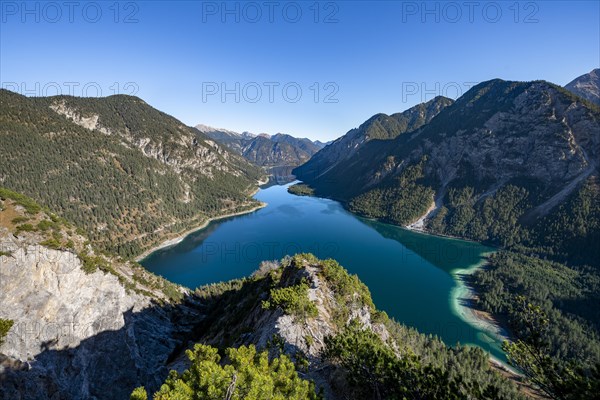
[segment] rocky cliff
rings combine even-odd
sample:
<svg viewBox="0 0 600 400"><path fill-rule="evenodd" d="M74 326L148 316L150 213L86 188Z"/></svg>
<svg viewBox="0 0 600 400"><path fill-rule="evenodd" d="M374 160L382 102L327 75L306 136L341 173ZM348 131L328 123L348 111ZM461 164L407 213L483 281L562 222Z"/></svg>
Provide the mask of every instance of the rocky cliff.
<svg viewBox="0 0 600 400"><path fill-rule="evenodd" d="M598 105L600 105L600 68L597 68L586 74L580 76L564 86L568 90L577 95Z"/></svg>
<svg viewBox="0 0 600 400"><path fill-rule="evenodd" d="M0 319L12 321L12 326L0 347L0 397L8 399L91 399L126 398L134 386L143 383L155 388L167 374L166 361L180 340L188 325L174 323L185 310L184 302L175 307L187 294L185 290L149 273L139 265L99 253L93 249L85 237L75 232L74 227L54 214L44 211L33 201L6 189L0 189Z"/></svg>

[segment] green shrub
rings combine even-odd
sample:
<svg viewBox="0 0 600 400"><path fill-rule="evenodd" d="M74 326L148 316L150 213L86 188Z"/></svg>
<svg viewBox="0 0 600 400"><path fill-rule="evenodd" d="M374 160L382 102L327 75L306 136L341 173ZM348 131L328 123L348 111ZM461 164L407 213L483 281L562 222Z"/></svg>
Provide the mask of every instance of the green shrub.
<svg viewBox="0 0 600 400"><path fill-rule="evenodd" d="M30 224L24 224L17 226L16 231L16 233L17 235L22 232L32 232L37 231L37 228Z"/></svg>
<svg viewBox="0 0 600 400"><path fill-rule="evenodd" d="M12 191L5 188L0 188L0 198L4 199L11 199L17 204L25 208L26 212L30 214L36 214L41 211L41 207L33 200L28 197L18 193Z"/></svg>
<svg viewBox="0 0 600 400"><path fill-rule="evenodd" d="M44 246L51 249L57 250L61 248L62 246L60 242L54 238L51 238L40 242L40 245Z"/></svg>
<svg viewBox="0 0 600 400"><path fill-rule="evenodd" d="M11 221L14 225L22 223L29 221L29 219L28 217L20 216L15 218Z"/></svg>
<svg viewBox="0 0 600 400"><path fill-rule="evenodd" d="M270 294L270 299L263 302L263 309L271 309L279 307L287 314L305 319L311 317L315 317L319 314L315 304L309 299L308 294L309 287L304 278L303 278L300 284L282 288L271 289Z"/></svg>
<svg viewBox="0 0 600 400"><path fill-rule="evenodd" d="M315 392L315 388L312 382L299 378L294 366L290 359L284 355L269 361L268 352L257 352L254 346L226 349L227 363L222 363L217 349L203 344L196 344L193 351L189 350L186 353L191 362L190 368L181 374L171 371L166 381L154 396L154 400L215 399L232 399L265 400L277 399L296 400L315 400L319 398ZM144 388L136 388L129 399L136 400L145 400L147 396Z"/></svg>
<svg viewBox="0 0 600 400"><path fill-rule="evenodd" d="M78 254L78 256L82 262L82 267L83 271L89 274L96 272L99 269L106 272L114 271L110 266L106 260L100 256L91 256L85 251Z"/></svg>
<svg viewBox="0 0 600 400"><path fill-rule="evenodd" d="M46 231L51 228L55 225L52 221L48 220L41 220L37 225L38 229L45 232Z"/></svg>
<svg viewBox="0 0 600 400"><path fill-rule="evenodd" d="M0 345L2 345L4 341L4 339L15 322L11 320L1 319L0 320Z"/></svg>
<svg viewBox="0 0 600 400"><path fill-rule="evenodd" d="M147 400L148 396L146 391L144 387L138 387L131 393L130 400Z"/></svg>

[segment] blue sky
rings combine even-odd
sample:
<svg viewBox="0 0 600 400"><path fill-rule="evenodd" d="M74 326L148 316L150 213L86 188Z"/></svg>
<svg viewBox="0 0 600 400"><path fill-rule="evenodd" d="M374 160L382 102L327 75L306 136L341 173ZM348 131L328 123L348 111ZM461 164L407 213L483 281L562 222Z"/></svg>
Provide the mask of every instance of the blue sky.
<svg viewBox="0 0 600 400"><path fill-rule="evenodd" d="M378 112L395 113L440 94L455 98L474 84L489 79L526 80L543 79L563 85L578 76L600 66L600 1L569 2L547 1L524 2L462 1L451 2L271 1L244 2L76 1L70 6L61 1L29 3L2 1L0 5L0 80L3 87L30 95L76 94L83 95L134 93L155 107L191 125L199 123L240 131L283 133L323 140L335 139Z"/></svg>

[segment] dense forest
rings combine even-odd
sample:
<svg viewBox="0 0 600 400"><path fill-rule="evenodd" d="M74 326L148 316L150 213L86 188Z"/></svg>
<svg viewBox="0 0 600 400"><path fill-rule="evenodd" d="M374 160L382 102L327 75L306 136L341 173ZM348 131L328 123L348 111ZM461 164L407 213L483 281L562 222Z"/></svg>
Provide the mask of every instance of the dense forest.
<svg viewBox="0 0 600 400"><path fill-rule="evenodd" d="M426 158L419 163L406 168L403 172L390 183L364 193L352 199L348 204L348 210L363 216L401 225L405 225L413 222L426 212L433 201L434 191L430 186L423 182L423 169Z"/></svg>
<svg viewBox="0 0 600 400"><path fill-rule="evenodd" d="M1 89L0 97L0 181L5 187L27 195L83 229L100 248L128 257L140 254L143 250L173 234L200 224L208 218L255 207L257 203L248 196L262 173L239 157L210 143L201 134L169 116L154 109L139 99L127 96L113 96L101 99L61 97L49 98L28 98Z"/></svg>

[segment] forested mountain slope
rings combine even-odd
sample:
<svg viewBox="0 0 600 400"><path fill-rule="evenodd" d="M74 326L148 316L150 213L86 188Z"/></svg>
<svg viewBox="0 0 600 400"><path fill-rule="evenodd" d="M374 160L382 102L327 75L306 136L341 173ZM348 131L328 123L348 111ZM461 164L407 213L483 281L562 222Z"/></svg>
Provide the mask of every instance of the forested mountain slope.
<svg viewBox="0 0 600 400"><path fill-rule="evenodd" d="M402 134L391 140L370 140L345 160L321 168L322 172L316 175L306 172L312 160L294 172L319 195L341 199L352 212L397 224L420 226L429 232L476 240L498 246L502 251L491 257L489 267L476 273L472 282L479 290L478 306L503 317L520 343L511 356L522 370L528 371L536 383L557 398L580 398L563 385L574 370L594 378L596 387L600 384L600 317L597 306L600 299L600 193L598 166L600 162L600 108L556 85L544 81L508 82L497 79L477 85L420 128ZM573 386L588 387L582 383Z"/></svg>
<svg viewBox="0 0 600 400"><path fill-rule="evenodd" d="M494 80L476 86L419 129L403 134L392 140L373 140L362 146L349 158L333 165L317 177L305 172L304 166L295 170L299 178L310 184L318 194L337 198L348 203L350 209L365 215L404 225L414 222L433 205L434 198L438 199L437 230L443 229L441 224L453 218L452 210L461 203L479 207L494 201L508 191L527 191L518 200L520 209L513 224L518 221L532 223L551 212L588 179L596 173L600 155L600 109L547 82L509 82ZM502 233L490 231L491 218L478 225L463 227L455 223L449 229L459 234L479 240L502 241Z"/></svg>
<svg viewBox="0 0 600 400"><path fill-rule="evenodd" d="M372 140L391 140L403 133L412 131L426 124L442 110L454 102L450 99L439 96L426 103L422 103L403 112L390 115L382 114L375 115L355 129L350 130L346 134L318 152L307 162L294 170L298 177L308 182L329 181L329 171L338 165L343 169L345 160L349 159L364 145Z"/></svg>
<svg viewBox="0 0 600 400"><path fill-rule="evenodd" d="M133 256L175 234L198 225L208 218L255 207L257 203L248 196L264 173L194 129L186 126L176 119L153 108L139 98L121 95L99 98L78 98L66 96L43 98L29 98L0 89L0 184L29 196L86 230L91 240L102 248L127 256Z"/></svg>

